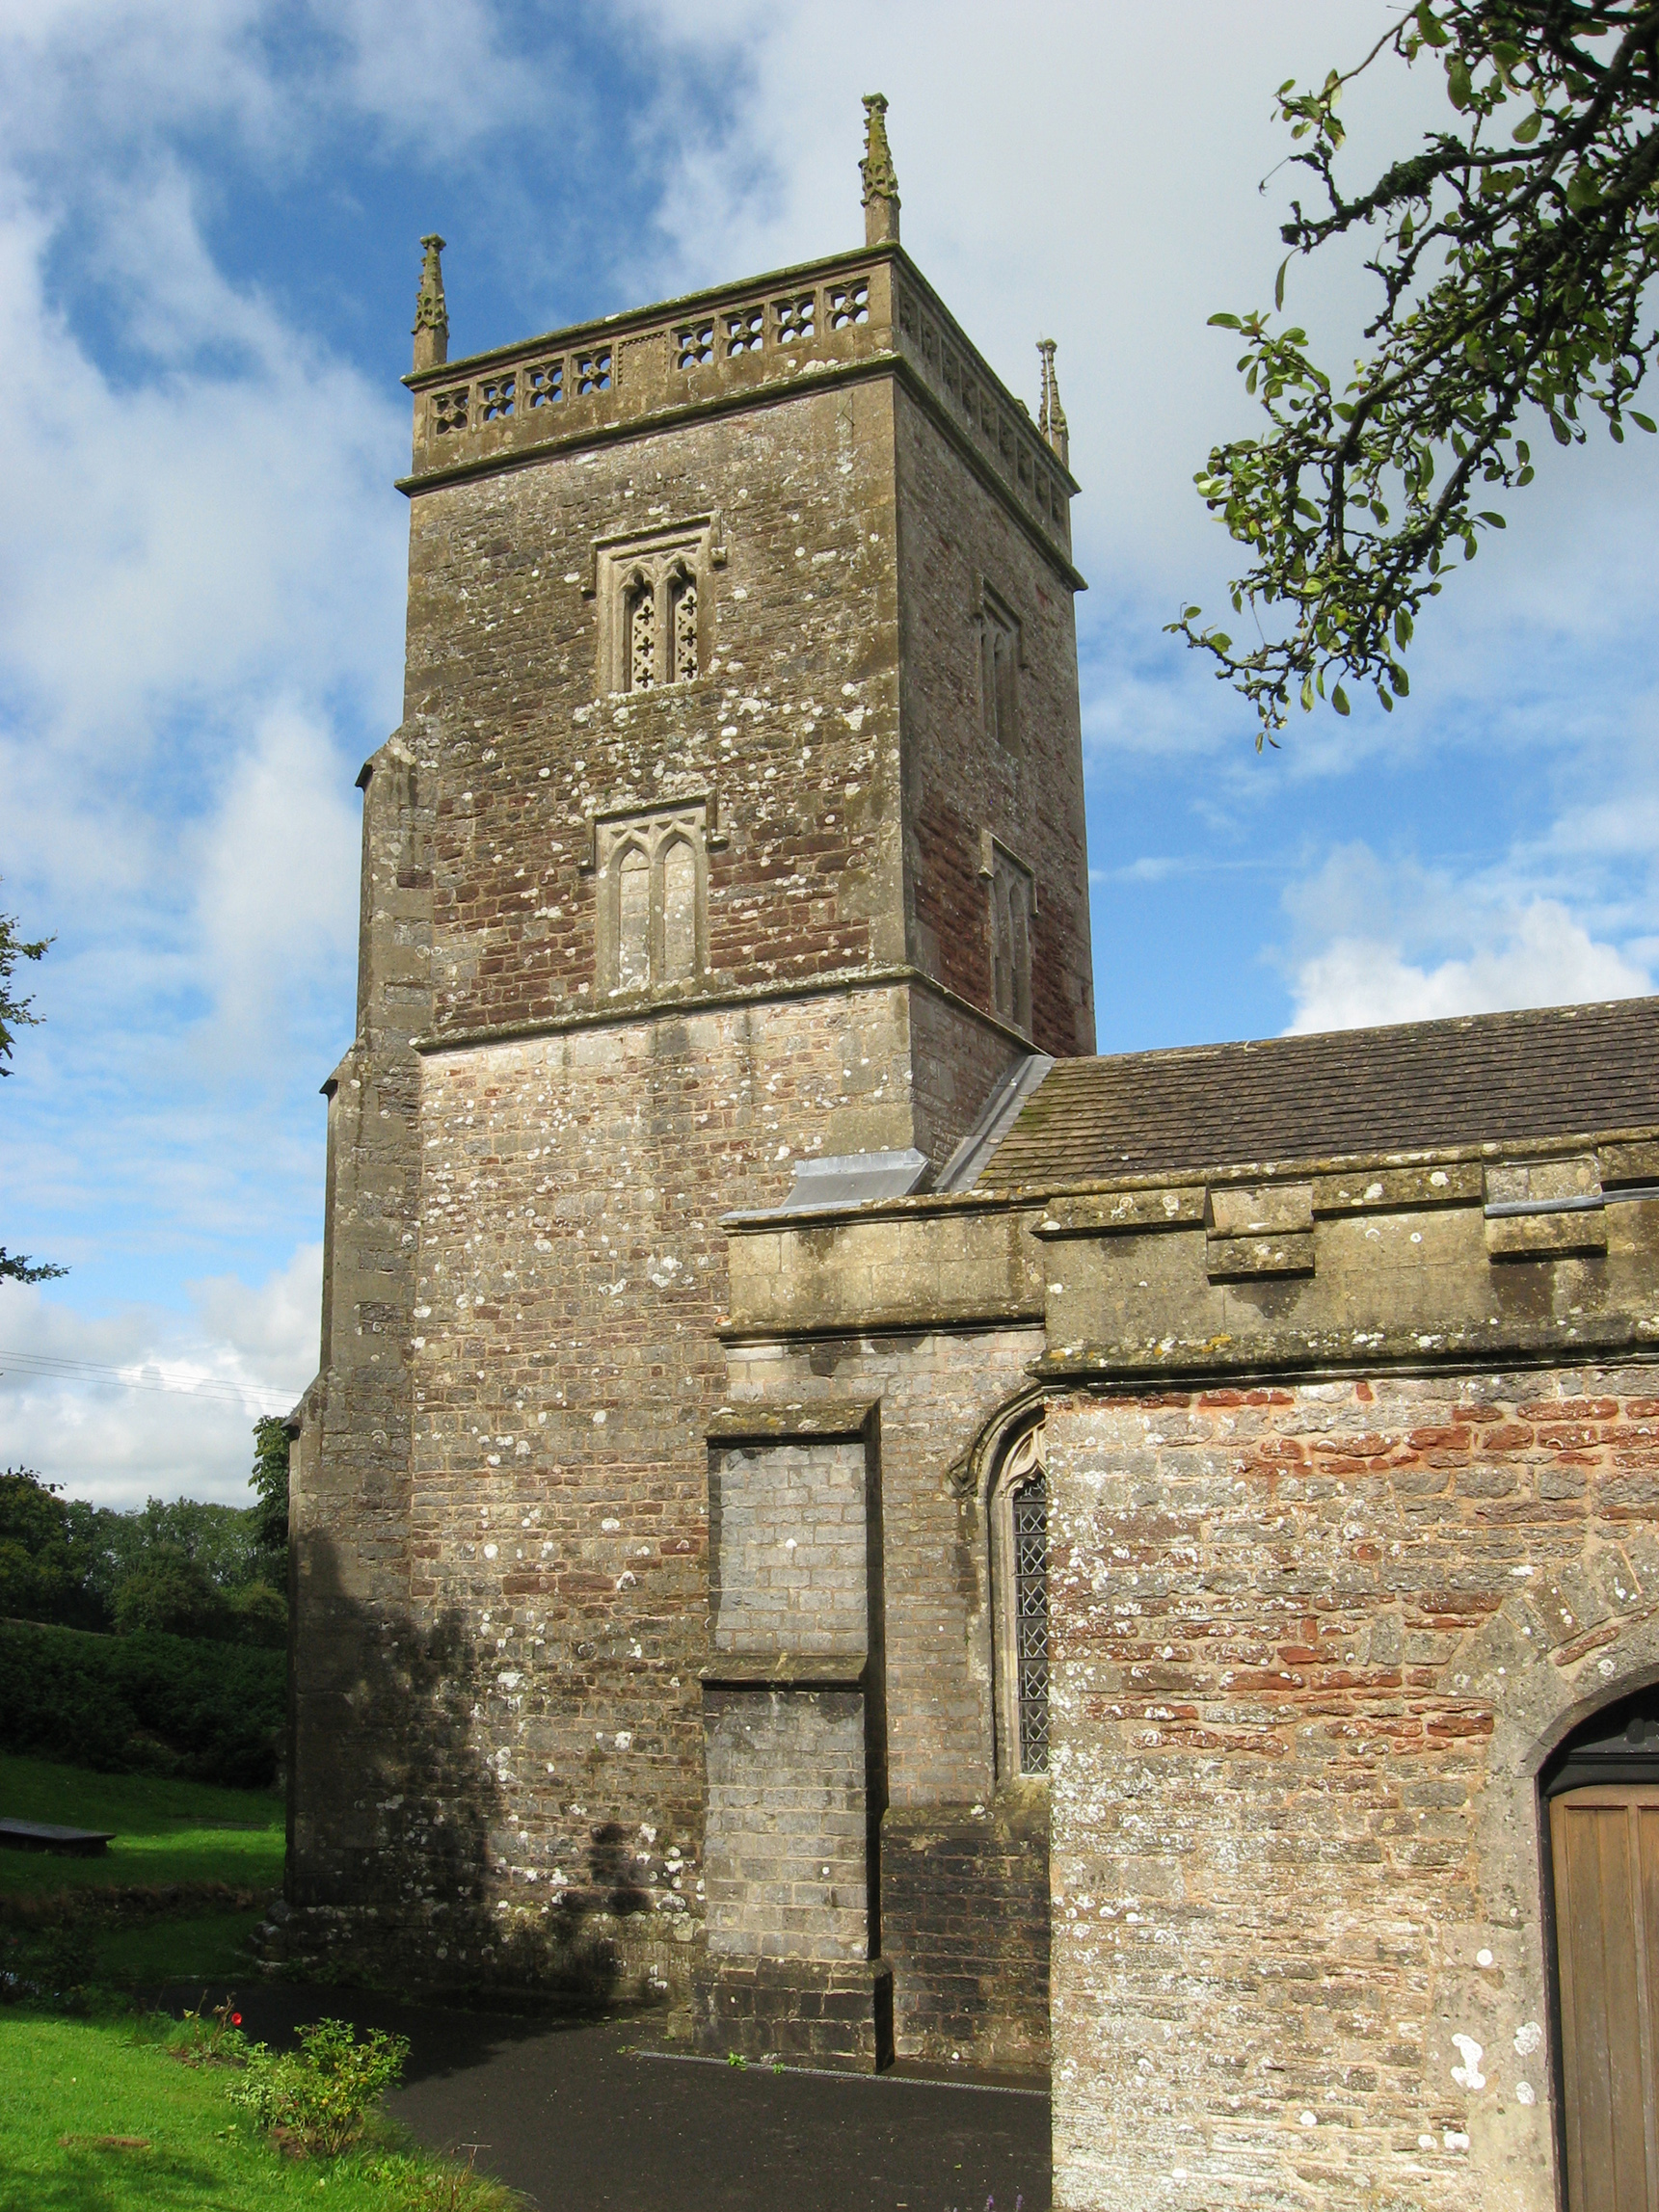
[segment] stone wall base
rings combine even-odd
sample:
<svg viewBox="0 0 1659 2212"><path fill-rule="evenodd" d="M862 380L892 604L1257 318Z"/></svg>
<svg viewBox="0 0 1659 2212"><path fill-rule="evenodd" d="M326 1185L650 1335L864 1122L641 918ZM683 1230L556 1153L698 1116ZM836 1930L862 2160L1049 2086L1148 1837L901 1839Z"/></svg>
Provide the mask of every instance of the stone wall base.
<svg viewBox="0 0 1659 2212"><path fill-rule="evenodd" d="M700 1961L692 1970L694 2040L704 2053L762 2062L811 2064L874 2073L893 2064L893 1970L884 1960L832 1962L764 1958Z"/></svg>
<svg viewBox="0 0 1659 2212"><path fill-rule="evenodd" d="M1027 1783L1001 1792L987 1804L889 1808L882 1819L880 1858L882 1946L894 1961L896 2048L903 2057L1048 2076L1049 2067L1050 1885L1047 1783Z"/></svg>
<svg viewBox="0 0 1659 2212"><path fill-rule="evenodd" d="M557 2007L663 2006L684 2017L690 1995L690 1946L658 1936L643 1916L587 1915L578 1920L553 1910L517 1908L459 1931L442 1906L414 1914L363 1906L292 1906L279 1900L250 1943L268 1977L392 1985L408 1992L475 1990L516 1993Z"/></svg>

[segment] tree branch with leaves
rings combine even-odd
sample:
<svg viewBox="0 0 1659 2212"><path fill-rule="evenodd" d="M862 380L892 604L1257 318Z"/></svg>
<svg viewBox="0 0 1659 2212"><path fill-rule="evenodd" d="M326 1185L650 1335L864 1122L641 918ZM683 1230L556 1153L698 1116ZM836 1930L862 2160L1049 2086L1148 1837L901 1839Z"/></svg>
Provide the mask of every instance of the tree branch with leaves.
<svg viewBox="0 0 1659 2212"><path fill-rule="evenodd" d="M19 938L17 918L0 913L0 1079L13 1073L7 1063L13 1054L15 1027L38 1024L41 1018L33 1011L33 999L19 996L12 981L19 959L37 963L43 958L51 939L29 941ZM64 1275L67 1270L52 1264L31 1261L27 1255L12 1254L0 1244L0 1281L34 1283Z"/></svg>
<svg viewBox="0 0 1659 2212"><path fill-rule="evenodd" d="M1281 312L1290 266L1354 232L1378 233L1365 265L1382 286L1382 305L1363 333L1369 348L1341 390L1309 356L1307 332L1259 311L1210 318L1245 340L1238 366L1270 419L1266 434L1215 447L1195 483L1251 564L1230 586L1233 610L1252 622L1255 641L1238 643L1190 604L1168 628L1210 655L1259 714L1258 748L1284 728L1293 703L1351 711L1343 680L1371 686L1386 711L1409 691L1404 657L1424 602L1441 593L1449 561L1474 558L1483 531L1506 527L1493 499L1534 479L1526 429L1582 445L1588 417L1599 413L1614 440L1656 424L1634 405L1659 342L1646 317L1645 288L1659 263L1659 0L1418 0L1352 68L1305 93L1289 80L1276 94L1278 116L1304 148L1291 158L1317 178L1322 202L1310 212L1295 200L1274 296ZM1348 197L1337 175L1344 88L1387 57L1440 65L1458 127L1435 131L1359 197Z"/></svg>

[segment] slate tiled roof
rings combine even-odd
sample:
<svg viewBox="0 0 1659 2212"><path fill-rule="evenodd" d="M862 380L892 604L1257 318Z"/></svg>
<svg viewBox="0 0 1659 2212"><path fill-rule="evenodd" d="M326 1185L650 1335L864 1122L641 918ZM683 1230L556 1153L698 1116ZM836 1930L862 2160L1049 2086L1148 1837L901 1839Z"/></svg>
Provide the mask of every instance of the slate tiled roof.
<svg viewBox="0 0 1659 2212"><path fill-rule="evenodd" d="M1589 1133L1659 1124L1659 998L1056 1062L978 1177L977 1188L1053 1187L1118 1176Z"/></svg>

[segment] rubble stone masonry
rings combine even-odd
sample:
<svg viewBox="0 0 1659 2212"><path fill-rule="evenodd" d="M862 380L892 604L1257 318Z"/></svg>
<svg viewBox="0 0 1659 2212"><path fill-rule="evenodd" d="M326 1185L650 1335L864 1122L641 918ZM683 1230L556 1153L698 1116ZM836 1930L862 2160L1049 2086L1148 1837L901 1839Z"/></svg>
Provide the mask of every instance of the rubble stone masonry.
<svg viewBox="0 0 1659 2212"><path fill-rule="evenodd" d="M1552 2040L1536 1776L1547 1753L1587 1711L1659 1673L1659 1399L1648 1368L1500 1375L1408 1375L1123 1397L1066 1396L1049 1407L1055 1732L1053 1891L1057 2200L1074 2212L1120 2205L1541 2207L1554 2202Z"/></svg>

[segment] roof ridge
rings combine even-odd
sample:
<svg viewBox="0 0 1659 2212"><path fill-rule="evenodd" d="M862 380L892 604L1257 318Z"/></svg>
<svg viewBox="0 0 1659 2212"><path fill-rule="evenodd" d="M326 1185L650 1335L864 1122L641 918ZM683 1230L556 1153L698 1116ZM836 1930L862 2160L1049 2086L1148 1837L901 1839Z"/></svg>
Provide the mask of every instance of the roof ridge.
<svg viewBox="0 0 1659 2212"><path fill-rule="evenodd" d="M1354 1026L1316 1031L1287 1031L1265 1037L1213 1040L1197 1044L1151 1047L1110 1053L1069 1055L1056 1060L1056 1071L1106 1062L1170 1060L1179 1057L1208 1057L1225 1053L1298 1045L1313 1046L1342 1040L1462 1033L1483 1029L1496 1032L1506 1026L1555 1020L1565 1023L1587 1015L1609 1014L1646 1007L1659 1012L1659 994L1645 994L1597 1001L1566 1002L1549 1006L1493 1010L1472 1015L1437 1017L1416 1022Z"/></svg>

